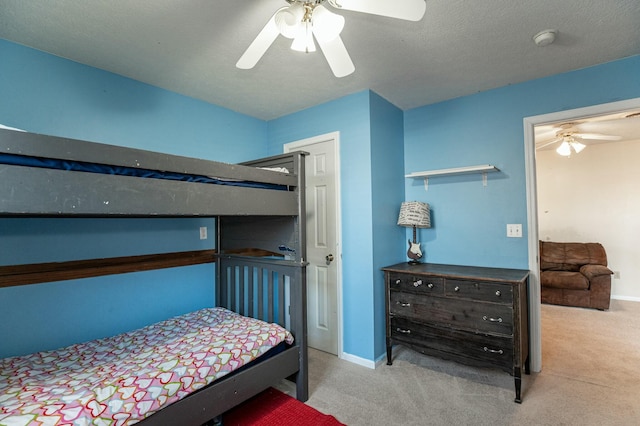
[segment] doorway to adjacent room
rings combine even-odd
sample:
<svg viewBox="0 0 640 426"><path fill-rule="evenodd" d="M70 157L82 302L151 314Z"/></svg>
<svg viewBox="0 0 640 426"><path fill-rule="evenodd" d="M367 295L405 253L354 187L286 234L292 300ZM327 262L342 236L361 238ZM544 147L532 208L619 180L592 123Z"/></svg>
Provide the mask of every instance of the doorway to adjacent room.
<svg viewBox="0 0 640 426"><path fill-rule="evenodd" d="M539 279L539 251L538 242L540 238L538 224L538 207L536 173L535 134L534 127L554 123L565 122L640 108L640 98L563 111L524 118L525 165L528 221L528 240L529 268L531 272L529 293L530 305L531 370L538 372L542 367L540 286Z"/></svg>

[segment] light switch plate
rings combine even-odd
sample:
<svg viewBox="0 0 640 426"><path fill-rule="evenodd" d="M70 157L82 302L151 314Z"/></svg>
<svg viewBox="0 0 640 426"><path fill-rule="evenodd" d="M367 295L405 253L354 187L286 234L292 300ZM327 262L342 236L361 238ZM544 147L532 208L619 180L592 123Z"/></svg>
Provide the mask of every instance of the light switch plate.
<svg viewBox="0 0 640 426"><path fill-rule="evenodd" d="M520 224L507 224L507 237L512 237L521 238L522 236L522 225Z"/></svg>

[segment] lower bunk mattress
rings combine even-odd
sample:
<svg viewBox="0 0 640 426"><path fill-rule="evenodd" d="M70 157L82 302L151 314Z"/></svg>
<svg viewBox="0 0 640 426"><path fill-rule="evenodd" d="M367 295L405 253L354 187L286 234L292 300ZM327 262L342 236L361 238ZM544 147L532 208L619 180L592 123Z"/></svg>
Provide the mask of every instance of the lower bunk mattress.
<svg viewBox="0 0 640 426"><path fill-rule="evenodd" d="M46 351L0 360L0 425L126 425L138 422L151 414L251 362L280 344L293 344L293 335L279 325L243 316L223 308L208 308L169 319L125 334L74 345L54 351Z"/></svg>

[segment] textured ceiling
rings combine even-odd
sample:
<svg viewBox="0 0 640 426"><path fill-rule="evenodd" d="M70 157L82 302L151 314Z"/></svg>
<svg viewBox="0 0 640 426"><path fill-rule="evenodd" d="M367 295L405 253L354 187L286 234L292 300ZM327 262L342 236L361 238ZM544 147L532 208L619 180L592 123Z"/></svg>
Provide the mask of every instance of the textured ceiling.
<svg viewBox="0 0 640 426"><path fill-rule="evenodd" d="M253 70L236 69L235 63L275 10L288 4L282 0L0 0L0 37L53 54L266 120L275 118L352 93L371 89L403 110L490 89L640 54L640 0L428 0L425 18L416 23L351 12L339 12L347 19L342 37L356 68L355 74L339 79L334 77L320 51L308 55L289 50L290 40L280 37ZM531 41L535 33L548 28L559 30L557 41L548 47L538 47Z"/></svg>

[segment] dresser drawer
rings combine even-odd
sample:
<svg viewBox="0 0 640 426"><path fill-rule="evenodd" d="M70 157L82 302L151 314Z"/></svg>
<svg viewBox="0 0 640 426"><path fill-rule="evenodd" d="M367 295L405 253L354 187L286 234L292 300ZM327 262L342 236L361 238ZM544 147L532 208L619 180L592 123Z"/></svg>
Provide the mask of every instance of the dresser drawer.
<svg viewBox="0 0 640 426"><path fill-rule="evenodd" d="M393 340L411 347L423 353L487 367L497 367L512 374L514 360L513 358L513 338L461 331L412 321L408 319L393 317L391 321L391 336Z"/></svg>
<svg viewBox="0 0 640 426"><path fill-rule="evenodd" d="M421 276L414 276L407 274L393 274L389 274L389 288L394 290L419 293L443 295L444 293L444 279L439 277Z"/></svg>
<svg viewBox="0 0 640 426"><path fill-rule="evenodd" d="M447 279L445 283L445 294L447 297L460 298L497 303L507 304L511 305L513 302L513 289L511 285L501 283L466 280Z"/></svg>
<svg viewBox="0 0 640 426"><path fill-rule="evenodd" d="M476 301L448 298L396 291L390 291L389 308L391 316L399 316L425 323L436 323L466 330L509 335L513 335L513 310L511 306L489 303L481 303Z"/></svg>

